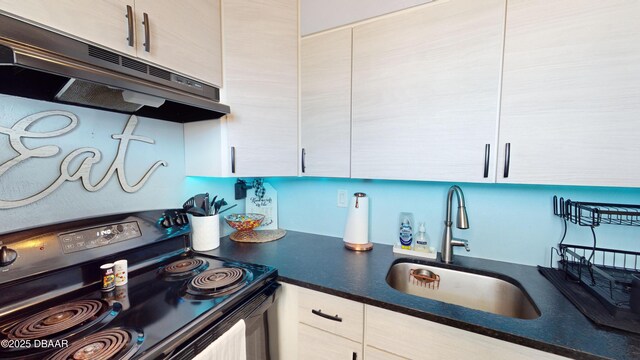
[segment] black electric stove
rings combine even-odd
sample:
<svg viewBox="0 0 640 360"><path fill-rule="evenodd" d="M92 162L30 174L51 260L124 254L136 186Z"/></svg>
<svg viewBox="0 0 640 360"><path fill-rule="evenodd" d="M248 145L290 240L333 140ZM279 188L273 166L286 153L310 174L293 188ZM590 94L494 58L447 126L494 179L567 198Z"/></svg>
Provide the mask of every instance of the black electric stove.
<svg viewBox="0 0 640 360"><path fill-rule="evenodd" d="M0 268L0 355L1 359L94 358L106 354L109 359L149 359L164 358L187 359L194 356L241 319L248 321L255 317L255 327L264 328L264 311L275 299L277 271L271 267L240 262L192 252L188 247L190 228L186 218L177 210L161 212L147 212L74 222L0 236L5 255L14 249L18 255L15 261ZM128 260L129 282L110 291L101 291L100 265L120 259Z"/></svg>

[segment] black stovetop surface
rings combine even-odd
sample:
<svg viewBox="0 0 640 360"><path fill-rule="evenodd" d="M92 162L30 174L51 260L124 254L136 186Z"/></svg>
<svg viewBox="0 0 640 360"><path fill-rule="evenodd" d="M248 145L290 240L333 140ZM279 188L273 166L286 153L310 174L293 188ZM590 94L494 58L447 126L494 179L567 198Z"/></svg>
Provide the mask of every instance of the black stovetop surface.
<svg viewBox="0 0 640 360"><path fill-rule="evenodd" d="M190 253L168 258L164 261L129 274L129 280L127 284L109 292L100 291L97 284L82 289L58 298L52 299L13 313L0 319L0 327L8 321L17 318L23 318L29 314L33 314L53 306L69 301L83 299L102 299L112 304L116 302L122 305L122 310L116 304L113 309L121 311L102 329L121 327L136 330L144 335L144 340L133 358L161 353L166 347L166 339L178 333L183 332L195 324L204 321L213 323L237 307L245 299L277 278L277 270L271 267L244 263L212 256ZM162 268L173 261L193 257L203 259L209 263L207 270L225 267L238 267L249 271L248 284L237 292L207 299L195 299L185 295L185 289L191 278L181 280L165 279L162 275Z"/></svg>

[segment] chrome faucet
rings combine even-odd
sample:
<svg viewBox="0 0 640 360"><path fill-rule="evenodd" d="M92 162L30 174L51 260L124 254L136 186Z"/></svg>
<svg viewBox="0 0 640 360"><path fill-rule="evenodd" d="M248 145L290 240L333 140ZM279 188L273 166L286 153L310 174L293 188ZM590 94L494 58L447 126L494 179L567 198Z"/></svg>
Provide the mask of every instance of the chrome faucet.
<svg viewBox="0 0 640 360"><path fill-rule="evenodd" d="M453 246L464 246L467 252L470 251L467 240L458 239L454 239L452 235L452 223L451 218L453 193L455 192L458 200L458 210L456 227L460 229L469 229L468 219L465 206L464 196L461 188L456 185L452 185L448 192L445 225L442 242L441 261L445 263L453 263Z"/></svg>

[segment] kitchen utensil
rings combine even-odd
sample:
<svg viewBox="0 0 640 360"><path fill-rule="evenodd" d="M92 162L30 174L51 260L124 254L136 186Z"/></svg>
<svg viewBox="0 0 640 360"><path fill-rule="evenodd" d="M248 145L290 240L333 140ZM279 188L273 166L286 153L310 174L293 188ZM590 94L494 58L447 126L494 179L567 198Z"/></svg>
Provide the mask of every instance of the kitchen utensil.
<svg viewBox="0 0 640 360"><path fill-rule="evenodd" d="M218 214L221 214L237 206L239 204L235 204L233 205L232 205L226 208L219 211L218 210Z"/></svg>
<svg viewBox="0 0 640 360"><path fill-rule="evenodd" d="M227 224L238 231L249 231L257 227L261 224L265 217L264 215L260 214L251 213L245 214L240 214L236 213L225 216L225 220Z"/></svg>
<svg viewBox="0 0 640 360"><path fill-rule="evenodd" d="M204 199L208 194L204 193L201 193L194 196L194 206L197 207L201 208L204 211L203 203ZM205 215L206 217L206 212Z"/></svg>
<svg viewBox="0 0 640 360"><path fill-rule="evenodd" d="M209 200L209 193L206 193L206 194L203 200L202 206L201 206L202 208L205 212L206 216L208 216L210 212L209 209L210 209Z"/></svg>
<svg viewBox="0 0 640 360"><path fill-rule="evenodd" d="M195 206L195 201L194 197L190 197L183 205L183 208L185 211L194 206Z"/></svg>
<svg viewBox="0 0 640 360"><path fill-rule="evenodd" d="M214 206L214 214L218 214L221 207L227 205L228 205L226 201L222 197Z"/></svg>
<svg viewBox="0 0 640 360"><path fill-rule="evenodd" d="M208 214L210 215L214 215L215 213L215 211L213 212L210 210L213 209L215 210L215 204L217 197L217 195L215 195L211 201L209 207Z"/></svg>
<svg viewBox="0 0 640 360"><path fill-rule="evenodd" d="M371 250L373 246L368 237L369 217L369 211L368 198L365 193L358 192L353 195L348 211L347 221L345 227L343 239L346 248L357 251L362 251Z"/></svg>
<svg viewBox="0 0 640 360"><path fill-rule="evenodd" d="M187 213L196 216L207 216L206 212L201 208L199 207L195 207L195 206L186 210Z"/></svg>

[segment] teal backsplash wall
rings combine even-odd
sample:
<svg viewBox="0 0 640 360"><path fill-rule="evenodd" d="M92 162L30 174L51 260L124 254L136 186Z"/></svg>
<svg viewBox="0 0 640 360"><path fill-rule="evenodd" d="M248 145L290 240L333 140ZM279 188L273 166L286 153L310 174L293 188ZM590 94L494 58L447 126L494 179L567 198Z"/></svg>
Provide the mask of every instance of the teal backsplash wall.
<svg viewBox="0 0 640 360"><path fill-rule="evenodd" d="M470 224L469 230L454 229L454 236L469 240L471 251L466 253L460 248L455 249L455 254L533 265L549 264L550 248L558 243L562 234L562 220L552 214L552 198L554 194L575 200L623 203L640 203L640 188L617 188L488 184L459 183L465 195ZM424 221L433 246L439 249L445 214L445 198L451 183L429 182L310 178L272 178L266 180L278 190L280 228L340 237L343 235L347 209L336 207L338 189L346 189L350 195L358 191L365 192L370 198L370 240L376 243L393 244L397 236L399 212L412 212L416 221ZM604 225L596 229L598 245L640 251L640 228ZM590 229L570 224L566 242L581 244L592 244L592 238Z"/></svg>

